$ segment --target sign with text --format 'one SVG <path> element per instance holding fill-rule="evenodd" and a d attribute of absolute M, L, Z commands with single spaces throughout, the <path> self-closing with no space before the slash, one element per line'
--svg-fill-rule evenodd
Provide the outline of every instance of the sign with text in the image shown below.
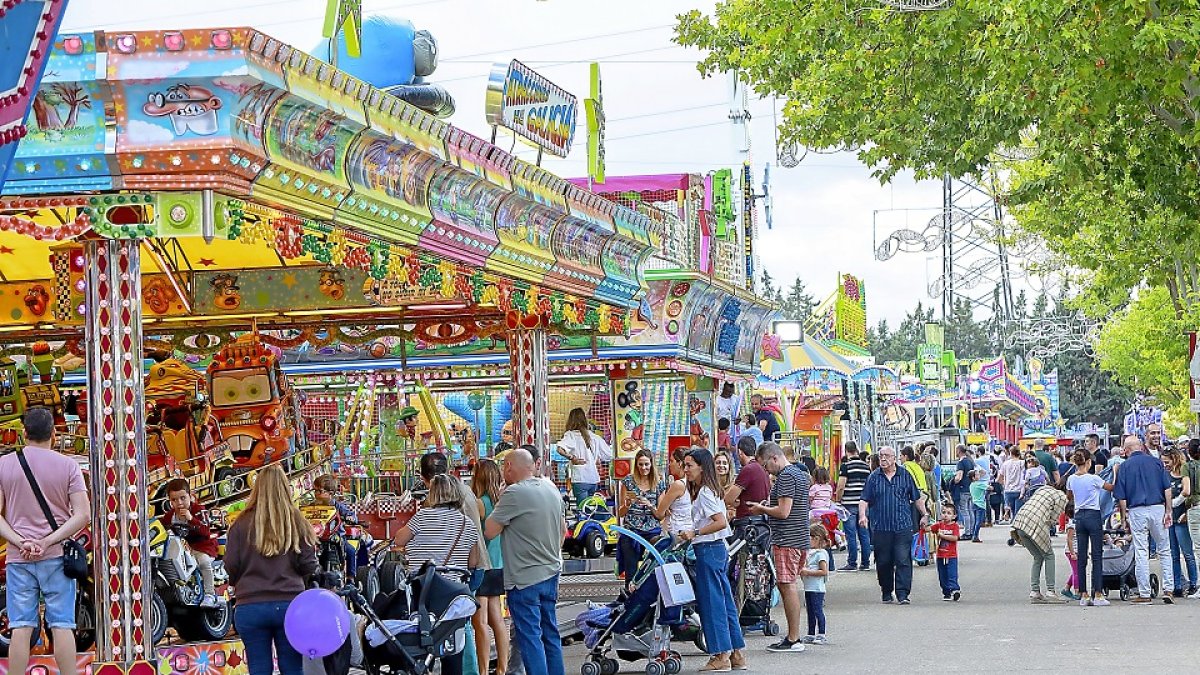
<path fill-rule="evenodd" d="M 495 64 L 489 80 L 486 105 L 486 118 L 489 125 L 505 127 L 553 155 L 564 157 L 568 155 L 573 139 L 578 112 L 578 98 L 559 87 L 517 60 L 505 64 Z"/>

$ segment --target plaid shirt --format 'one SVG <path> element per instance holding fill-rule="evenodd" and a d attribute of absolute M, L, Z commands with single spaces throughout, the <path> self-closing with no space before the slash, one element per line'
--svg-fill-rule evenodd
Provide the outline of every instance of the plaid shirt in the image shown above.
<path fill-rule="evenodd" d="M 1019 510 L 1012 524 L 1012 530 L 1020 532 L 1021 536 L 1030 538 L 1043 551 L 1052 551 L 1049 533 L 1049 525 L 1056 522 L 1059 515 L 1064 511 L 1067 504 L 1067 497 L 1065 493 L 1051 486 L 1043 486 L 1035 491 Z"/>

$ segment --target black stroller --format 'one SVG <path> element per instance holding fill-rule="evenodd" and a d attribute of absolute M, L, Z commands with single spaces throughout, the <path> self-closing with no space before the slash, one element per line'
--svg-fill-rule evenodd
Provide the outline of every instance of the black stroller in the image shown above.
<path fill-rule="evenodd" d="M 1105 530 L 1105 541 L 1102 551 L 1102 571 L 1103 589 L 1106 595 L 1110 591 L 1118 591 L 1121 600 L 1126 600 L 1139 592 L 1136 576 L 1136 557 L 1132 544 L 1126 539 L 1128 535 L 1122 530 Z M 1157 598 L 1160 590 L 1159 576 L 1152 571 L 1149 576 L 1151 598 Z"/>
<path fill-rule="evenodd" d="M 765 518 L 760 516 L 734 520 L 734 535 L 730 548 L 729 576 L 736 604 L 739 608 L 740 624 L 745 632 L 761 630 L 765 636 L 777 636 L 781 627 L 771 619 L 771 609 L 774 603 L 775 583 L 775 571 L 771 551 L 771 538 L 769 526 Z"/>
<path fill-rule="evenodd" d="M 469 579 L 470 572 L 465 569 L 427 565 L 408 577 L 407 585 L 389 594 L 379 594 L 373 603 L 368 603 L 355 586 L 349 584 L 339 593 L 349 599 L 354 611 L 366 617 L 368 624 L 363 640 L 363 668 L 370 675 L 423 675 L 432 672 L 436 659 L 461 653 L 466 647 L 466 625 L 479 606 L 466 583 L 449 579 L 448 575 Z"/>

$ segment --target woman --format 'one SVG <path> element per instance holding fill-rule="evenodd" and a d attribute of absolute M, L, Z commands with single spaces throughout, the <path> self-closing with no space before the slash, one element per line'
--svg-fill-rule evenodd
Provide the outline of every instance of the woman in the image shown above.
<path fill-rule="evenodd" d="M 1162 457 L 1171 479 L 1172 513 L 1172 524 L 1169 532 L 1172 564 L 1174 572 L 1174 582 L 1173 597 L 1180 598 L 1194 593 L 1197 586 L 1197 566 L 1187 519 L 1187 497 L 1184 493 L 1184 484 L 1186 469 L 1186 463 L 1182 452 L 1176 447 L 1170 447 L 1164 450 Z M 1181 572 L 1186 568 L 1188 584 L 1184 586 Z"/>
<path fill-rule="evenodd" d="M 481 535 L 478 523 L 463 512 L 462 494 L 451 475 L 437 474 L 429 482 L 429 492 L 422 507 L 396 536 L 396 544 L 405 549 L 409 573 L 415 573 L 427 564 L 472 569 L 480 564 L 478 544 Z M 463 668 L 463 652 L 441 658 L 442 673 L 446 675 L 461 675 Z"/>
<path fill-rule="evenodd" d="M 1073 453 L 1072 460 L 1075 470 L 1066 483 L 1071 503 L 1074 507 L 1077 577 L 1079 600 L 1080 606 L 1105 606 L 1109 604 L 1105 597 L 1103 582 L 1103 522 L 1100 500 L 1102 491 L 1113 488 L 1098 475 L 1088 473 L 1092 463 L 1090 452 L 1080 448 Z M 1089 581 L 1088 568 L 1091 564 L 1091 596 L 1088 592 Z"/>
<path fill-rule="evenodd" d="M 496 675 L 504 675 L 509 653 L 508 632 L 503 616 L 502 598 L 505 592 L 503 584 L 503 561 L 501 549 L 501 540 L 499 536 L 486 541 L 486 548 L 492 567 L 484 572 L 483 581 L 476 593 L 476 598 L 480 605 L 472 620 L 478 662 L 482 671 L 490 656 L 490 644 L 487 631 L 488 627 L 492 629 L 496 647 L 497 664 Z M 484 522 L 490 516 L 503 489 L 503 483 L 500 468 L 493 459 L 481 458 L 477 463 L 472 478 L 472 490 L 478 499 L 479 512 Z"/>
<path fill-rule="evenodd" d="M 622 481 L 624 499 L 619 511 L 624 527 L 635 532 L 644 539 L 650 540 L 660 535 L 662 529 L 655 512 L 659 498 L 666 490 L 666 486 L 658 480 L 653 455 L 648 449 L 643 448 L 636 453 L 634 460 L 634 471 Z M 632 579 L 642 555 L 641 545 L 622 534 L 618 540 L 618 575 L 628 583 Z"/>
<path fill-rule="evenodd" d="M 678 538 L 682 533 L 692 529 L 692 502 L 684 477 L 683 463 L 687 452 L 681 448 L 676 448 L 669 455 L 669 472 L 672 480 L 664 493 L 659 497 L 654 516 L 665 525 L 668 533 Z"/>
<path fill-rule="evenodd" d="M 575 408 L 569 412 L 564 435 L 557 445 L 558 450 L 571 464 L 570 470 L 572 485 L 572 495 L 576 505 L 597 492 L 600 479 L 598 463 L 612 459 L 611 447 L 602 437 L 591 433 L 588 419 L 582 408 Z"/>
<path fill-rule="evenodd" d="M 714 458 L 714 462 L 716 469 L 719 484 L 722 490 L 726 491 L 729 487 L 733 485 L 736 477 L 733 470 L 733 463 L 729 453 L 725 450 L 718 450 Z"/>
<path fill-rule="evenodd" d="M 224 564 L 236 592 L 235 627 L 245 646 L 249 675 L 272 675 L 276 662 L 281 675 L 302 675 L 302 657 L 290 644 L 284 631 L 284 619 L 291 600 L 305 590 L 307 579 L 317 571 L 316 540 L 313 530 L 294 503 L 289 483 L 279 465 L 272 465 L 259 471 L 245 510 L 229 529 Z"/>
<path fill-rule="evenodd" d="M 746 661 L 743 651 L 745 644 L 727 572 L 728 554 L 725 540 L 731 533 L 712 455 L 708 450 L 696 448 L 688 452 L 682 465 L 688 484 L 688 492 L 692 500 L 692 529 L 681 533 L 681 538 L 692 543 L 692 549 L 695 556 L 695 588 L 698 610 L 710 659 L 700 672 L 726 672 L 732 669 L 746 670 Z"/>

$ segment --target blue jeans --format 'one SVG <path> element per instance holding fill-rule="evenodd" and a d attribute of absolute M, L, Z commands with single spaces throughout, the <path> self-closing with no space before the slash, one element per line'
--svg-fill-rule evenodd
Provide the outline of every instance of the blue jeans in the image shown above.
<path fill-rule="evenodd" d="M 45 603 L 45 621 L 48 628 L 72 630 L 76 629 L 76 600 L 77 586 L 75 581 L 66 577 L 64 573 L 63 558 L 60 556 L 36 562 L 17 562 L 9 556 L 7 567 L 6 602 L 9 628 L 36 628 L 40 625 L 39 614 L 39 603 Z M 12 552 L 15 548 L 10 544 L 8 550 Z"/>
<path fill-rule="evenodd" d="M 850 517 L 843 521 L 843 529 L 847 539 L 848 559 L 848 566 L 869 566 L 872 549 L 870 539 L 869 528 L 861 527 L 858 522 L 857 506 L 850 510 Z M 861 563 L 856 562 L 861 549 Z"/>
<path fill-rule="evenodd" d="M 517 643 L 527 675 L 564 675 L 564 665 L 560 637 L 557 624 L 556 614 L 559 574 L 544 581 L 521 589 L 512 588 L 507 591 L 507 602 L 513 625 L 513 636 Z"/>
<path fill-rule="evenodd" d="M 1010 520 L 1015 517 L 1016 514 L 1019 509 L 1020 499 L 1020 492 L 1014 492 L 1006 491 L 1003 493 L 1004 503 L 1010 514 Z"/>
<path fill-rule="evenodd" d="M 950 596 L 952 592 L 961 590 L 958 581 L 958 558 L 938 558 L 937 560 L 937 569 L 940 586 L 944 597 Z"/>
<path fill-rule="evenodd" d="M 912 546 L 914 534 L 911 530 L 897 532 L 878 530 L 871 530 L 872 544 L 875 556 L 877 579 L 883 596 L 891 598 L 894 592 L 898 599 L 908 598 L 912 585 Z"/>
<path fill-rule="evenodd" d="M 971 539 L 978 539 L 982 525 L 983 525 L 986 519 L 986 507 L 980 507 L 972 502 L 972 505 L 974 509 L 974 529 Z"/>
<path fill-rule="evenodd" d="M 1169 533 L 1173 571 L 1174 571 L 1174 590 L 1180 591 L 1197 585 L 1197 567 L 1193 547 L 1193 541 L 1186 523 L 1173 523 Z M 1186 565 L 1187 575 L 1187 585 L 1183 583 L 1181 557 Z"/>
<path fill-rule="evenodd" d="M 805 591 L 804 594 L 808 626 L 808 635 L 825 635 L 826 631 L 826 621 L 824 609 L 825 592 L 811 591 Z"/>
<path fill-rule="evenodd" d="M 244 644 L 249 675 L 272 675 L 277 660 L 279 672 L 283 675 L 303 675 L 302 657 L 290 644 L 284 631 L 284 618 L 291 601 L 267 602 L 236 605 L 234 619 L 236 629 Z"/>
<path fill-rule="evenodd" d="M 696 559 L 694 570 L 696 600 L 708 653 L 712 655 L 721 654 L 746 647 L 741 629 L 738 612 L 727 573 L 728 561 L 728 551 L 723 541 L 694 544 L 692 548 Z"/>
<path fill-rule="evenodd" d="M 975 505 L 969 494 L 960 494 L 956 507 L 958 521 L 965 537 L 971 537 L 975 531 Z"/>
<path fill-rule="evenodd" d="M 594 483 L 586 483 L 572 482 L 572 494 L 575 505 L 577 506 L 585 499 L 595 494 L 598 490 L 598 485 Z"/>

